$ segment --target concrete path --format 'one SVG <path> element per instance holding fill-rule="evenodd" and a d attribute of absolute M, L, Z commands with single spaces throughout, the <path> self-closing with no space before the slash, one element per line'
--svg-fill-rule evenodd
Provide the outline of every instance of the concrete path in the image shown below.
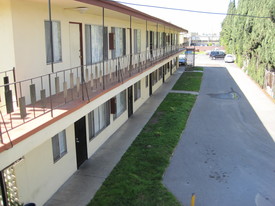
<path fill-rule="evenodd" d="M 196 59 L 196 65 L 201 65 L 205 66 L 203 81 L 200 93 L 190 116 L 185 130 L 171 160 L 170 166 L 167 168 L 163 181 L 166 186 L 178 199 L 185 206 L 190 205 L 192 192 L 196 194 L 196 206 L 275 206 L 275 146 L 274 141 L 275 117 L 275 105 L 267 96 L 263 95 L 262 91 L 244 74 L 232 65 L 225 64 L 221 61 L 209 60 L 203 56 Z"/>
<path fill-rule="evenodd" d="M 44 206 L 83 206 L 88 204 L 102 184 L 128 148 L 140 132 L 151 117 L 159 105 L 170 91 L 177 80 L 182 74 L 184 70 L 184 67 L 180 67 L 176 73 L 174 74 L 145 102 L 123 126 L 119 128 L 117 132 L 113 134 L 105 144 L 88 160 L 75 173 L 53 196 Z"/>
<path fill-rule="evenodd" d="M 171 90 L 170 93 L 179 93 L 186 94 L 199 95 L 199 92 L 189 91 L 173 90 Z"/>

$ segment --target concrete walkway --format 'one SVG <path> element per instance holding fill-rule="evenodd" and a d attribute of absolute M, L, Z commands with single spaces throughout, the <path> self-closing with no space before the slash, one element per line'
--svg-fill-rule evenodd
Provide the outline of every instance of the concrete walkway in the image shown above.
<path fill-rule="evenodd" d="M 184 71 L 184 67 L 181 67 L 147 100 L 121 128 L 109 138 L 109 140 L 88 160 L 75 173 L 53 196 L 44 206 L 83 206 L 88 204 L 102 184 L 128 148 L 140 132 L 151 117 L 159 105 L 170 91 L 175 83 Z"/>
<path fill-rule="evenodd" d="M 225 64 L 220 60 L 210 60 L 205 56 L 201 56 L 196 59 L 196 65 L 205 67 L 200 93 L 194 106 L 183 134 L 171 160 L 170 164 L 165 173 L 163 182 L 166 186 L 177 198 L 184 205 L 190 205 L 192 192 L 196 194 L 196 205 L 211 206 L 275 206 L 275 146 L 274 142 L 275 136 L 275 105 L 250 78 L 232 64 Z"/>

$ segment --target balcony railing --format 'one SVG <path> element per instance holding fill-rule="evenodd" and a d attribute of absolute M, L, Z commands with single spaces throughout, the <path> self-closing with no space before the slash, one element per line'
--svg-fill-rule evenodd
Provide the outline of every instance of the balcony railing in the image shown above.
<path fill-rule="evenodd" d="M 87 101 L 104 91 L 126 80 L 132 76 L 142 72 L 149 67 L 162 60 L 174 54 L 179 52 L 183 49 L 183 45 L 177 45 L 147 51 L 136 54 L 128 55 L 95 63 L 91 65 L 87 65 L 71 68 L 30 79 L 10 83 L 6 82 L 0 86 L 0 91 L 5 94 L 5 102 L 1 105 L 0 116 L 1 120 L 0 135 L 0 143 L 4 144 L 4 138 L 9 138 L 9 131 L 21 125 L 45 114 L 50 113 L 53 118 L 55 115 L 55 109 L 66 109 L 66 105 L 76 101 L 82 102 Z"/>

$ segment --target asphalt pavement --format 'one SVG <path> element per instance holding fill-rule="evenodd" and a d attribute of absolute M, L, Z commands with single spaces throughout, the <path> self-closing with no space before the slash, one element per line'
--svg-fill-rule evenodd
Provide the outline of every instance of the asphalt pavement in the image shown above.
<path fill-rule="evenodd" d="M 275 146 L 274 142 L 275 136 L 275 105 L 254 82 L 233 64 L 226 64 L 221 60 L 211 60 L 204 55 L 196 57 L 196 66 L 204 66 L 204 74 L 200 92 L 190 115 L 188 122 L 174 153 L 169 166 L 164 175 L 163 183 L 176 197 L 183 205 L 190 205 L 191 195 L 195 192 L 196 202 L 195 206 L 275 206 Z"/>

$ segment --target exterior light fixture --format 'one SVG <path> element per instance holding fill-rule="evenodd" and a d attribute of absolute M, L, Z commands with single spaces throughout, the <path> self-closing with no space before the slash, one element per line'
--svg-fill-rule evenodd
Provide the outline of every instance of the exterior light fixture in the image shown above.
<path fill-rule="evenodd" d="M 80 13 L 83 14 L 87 12 L 88 8 L 86 7 L 78 7 L 74 9 L 76 10 Z"/>

